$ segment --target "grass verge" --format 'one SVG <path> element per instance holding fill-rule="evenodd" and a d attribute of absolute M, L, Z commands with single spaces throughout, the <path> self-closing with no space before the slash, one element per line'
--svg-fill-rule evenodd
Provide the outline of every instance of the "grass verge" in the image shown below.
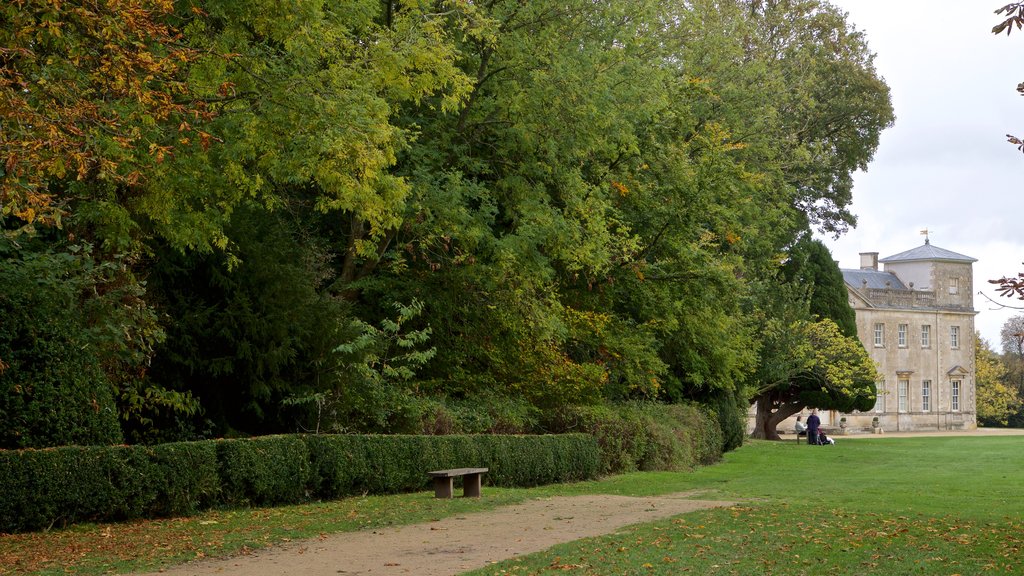
<path fill-rule="evenodd" d="M 1024 532 L 1021 520 L 1024 504 L 1019 496 L 1024 486 L 1024 437 L 937 437 L 842 440 L 834 447 L 814 447 L 785 443 L 753 442 L 726 456 L 724 463 L 687 473 L 635 473 L 597 481 L 524 490 L 484 488 L 484 499 L 436 500 L 427 492 L 276 508 L 212 512 L 191 518 L 74 527 L 30 534 L 0 536 L 0 574 L 96 574 L 148 570 L 197 558 L 218 556 L 323 534 L 418 522 L 554 495 L 599 494 L 650 495 L 701 489 L 703 498 L 739 499 L 745 503 L 734 508 L 700 512 L 629 528 L 609 536 L 582 540 L 493 566 L 473 574 L 690 574 L 1000 574 L 1024 572 Z"/>
<path fill-rule="evenodd" d="M 612 535 L 577 541 L 470 573 L 474 575 L 545 574 L 556 572 L 583 575 L 714 574 L 731 575 L 964 575 L 1024 573 L 1024 502 L 1018 497 L 1024 485 L 1023 437 L 849 440 L 832 447 L 813 447 L 774 443 L 752 443 L 728 455 L 724 464 L 666 478 L 673 490 L 707 489 L 706 497 L 743 499 L 745 504 L 726 509 L 708 510 L 654 523 L 634 526 Z M 637 482 L 626 477 L 611 479 L 607 483 L 648 487 L 660 475 L 650 475 Z"/>

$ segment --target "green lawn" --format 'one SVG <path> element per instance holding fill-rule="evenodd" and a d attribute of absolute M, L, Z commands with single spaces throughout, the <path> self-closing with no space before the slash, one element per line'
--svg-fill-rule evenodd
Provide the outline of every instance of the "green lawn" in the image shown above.
<path fill-rule="evenodd" d="M 833 447 L 757 442 L 727 456 L 725 463 L 688 474 L 629 475 L 608 480 L 598 490 L 637 494 L 703 489 L 708 498 L 742 499 L 744 503 L 730 509 L 712 510 L 629 528 L 615 535 L 563 544 L 549 551 L 499 564 L 471 574 L 527 574 L 558 573 L 597 575 L 690 574 L 791 575 L 1024 574 L 1024 498 L 1024 437 L 973 438 L 951 437 L 840 440 Z"/>
<path fill-rule="evenodd" d="M 89 574 L 151 569 L 165 563 L 223 554 L 326 533 L 430 520 L 541 496 L 603 493 L 641 496 L 701 489 L 701 497 L 740 500 L 734 508 L 706 511 L 629 528 L 615 535 L 578 541 L 491 567 L 472 574 L 760 574 L 820 576 L 850 574 L 1024 574 L 1024 499 L 1024 438 L 1020 437 L 962 437 L 838 439 L 835 447 L 816 447 L 786 443 L 753 442 L 726 456 L 724 463 L 688 473 L 634 473 L 594 482 L 521 490 L 485 488 L 482 500 L 435 500 L 429 492 L 394 496 L 353 498 L 341 501 L 271 509 L 211 512 L 194 518 L 102 525 L 86 525 L 43 533 L 0 536 L 0 573 Z"/>

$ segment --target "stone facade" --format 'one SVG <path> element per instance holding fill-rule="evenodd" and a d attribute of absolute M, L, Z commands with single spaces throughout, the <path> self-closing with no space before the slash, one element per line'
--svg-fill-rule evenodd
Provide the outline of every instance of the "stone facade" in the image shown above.
<path fill-rule="evenodd" d="M 838 418 L 845 416 L 847 431 L 872 431 L 874 418 L 882 431 L 964 430 L 976 428 L 974 343 L 973 270 L 975 259 L 933 246 L 928 241 L 922 246 L 878 261 L 876 253 L 863 253 L 859 270 L 842 270 L 851 305 L 855 310 L 859 337 L 878 368 L 883 380 L 878 383 L 879 398 L 873 411 L 844 415 L 828 414 L 829 425 L 838 426 Z M 884 270 L 878 270 L 878 263 L 884 264 Z"/>

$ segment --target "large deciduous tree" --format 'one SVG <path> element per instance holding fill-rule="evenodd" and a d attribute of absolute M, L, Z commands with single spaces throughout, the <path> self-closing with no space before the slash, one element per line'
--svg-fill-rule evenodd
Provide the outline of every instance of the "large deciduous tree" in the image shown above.
<path fill-rule="evenodd" d="M 1007 372 L 1007 381 L 1013 385 L 1019 392 L 1024 393 L 1024 315 L 1016 315 L 1006 320 L 1001 328 L 1000 333 L 1002 356 Z"/>
<path fill-rule="evenodd" d="M 344 355 L 359 348 L 344 328 L 354 316 L 365 328 L 390 321 L 392 302 L 424 303 L 407 330 L 429 338 L 437 356 L 422 355 L 415 379 L 394 388 L 400 392 L 470 396 L 484 390 L 524 397 L 540 407 L 636 398 L 714 400 L 730 408 L 742 399 L 759 349 L 773 344 L 747 316 L 755 292 L 775 281 L 780 254 L 813 226 L 834 233 L 850 225 L 850 172 L 865 166 L 892 115 L 888 90 L 875 73 L 864 41 L 832 6 L 814 0 L 663 3 L 652 0 L 441 2 L 357 0 L 342 7 L 324 0 L 205 0 L 180 6 L 180 13 L 150 12 L 174 42 L 141 43 L 159 56 L 175 54 L 179 65 L 155 71 L 149 89 L 176 95 L 166 115 L 126 101 L 122 128 L 147 144 L 119 167 L 138 171 L 138 178 L 42 172 L 38 189 L 82 190 L 65 202 L 67 231 L 103 246 L 108 258 L 127 253 L 127 273 L 147 274 L 170 335 L 147 381 L 199 396 L 220 430 L 282 430 L 290 415 L 282 403 L 346 386 Z M 813 331 L 806 315 L 775 317 L 780 337 L 794 325 L 805 340 Z M 374 392 L 339 396 L 383 404 L 409 395 Z M 377 415 L 365 424 L 386 431 L 389 406 L 367 407 Z M 807 349 L 798 364 L 810 375 L 820 361 Z"/>
<path fill-rule="evenodd" d="M 196 54 L 184 45 L 172 21 L 174 4 L 171 0 L 85 1 L 16 0 L 0 6 L 0 123 L 0 222 L 8 218 L 24 224 L 58 225 L 74 204 L 87 202 L 111 211 L 125 210 L 143 195 L 152 167 L 178 150 L 206 142 L 208 134 L 198 129 L 209 116 L 203 102 L 192 98 L 182 72 Z"/>
<path fill-rule="evenodd" d="M 1016 386 L 1010 385 L 1006 382 L 1007 371 L 999 356 L 991 349 L 989 344 L 980 334 L 976 334 L 975 343 L 975 360 L 977 407 L 977 416 L 980 424 L 987 426 L 1007 426 L 1010 417 L 1018 412 L 1022 406 L 1022 398 Z"/>
<path fill-rule="evenodd" d="M 776 428 L 780 422 L 808 406 L 845 412 L 870 409 L 875 404 L 877 373 L 874 364 L 858 340 L 844 336 L 835 323 L 827 318 L 814 322 L 801 321 L 780 328 L 779 345 L 787 350 L 786 365 L 778 369 L 779 376 L 776 381 L 762 381 L 755 397 L 757 413 L 753 437 L 779 440 Z"/>
<path fill-rule="evenodd" d="M 874 68 L 874 54 L 868 49 L 864 34 L 852 28 L 838 8 L 817 0 L 745 0 L 723 3 L 693 2 L 693 10 L 705 13 L 703 29 L 696 36 L 718 36 L 713 43 L 702 45 L 687 38 L 682 50 L 694 57 L 688 72 L 704 79 L 723 97 L 712 109 L 720 110 L 733 139 L 744 147 L 744 157 L 760 172 L 773 179 L 773 205 L 795 208 L 804 225 L 838 236 L 856 221 L 849 208 L 852 197 L 852 172 L 866 169 L 876 150 L 881 132 L 895 121 L 889 90 Z"/>
<path fill-rule="evenodd" d="M 503 388 L 545 404 L 658 395 L 669 382 L 675 393 L 697 386 L 730 388 L 746 364 L 749 339 L 737 310 L 742 259 L 735 245 L 758 213 L 748 196 L 756 187 L 728 155 L 733 149 L 716 126 L 702 127 L 686 108 L 704 92 L 678 80 L 655 22 L 661 6 L 651 2 L 571 2 L 557 7 L 544 3 L 495 2 L 488 11 L 501 30 L 490 43 L 466 39 L 464 64 L 478 80 L 466 107 L 455 117 L 439 116 L 419 107 L 421 135 L 397 166 L 413 183 L 417 204 L 400 236 L 406 239 L 386 255 L 397 263 L 387 271 L 387 282 L 366 290 L 418 290 L 433 311 L 439 352 L 431 374 L 448 381 L 446 370 L 469 365 Z"/>
<path fill-rule="evenodd" d="M 397 166 L 413 178 L 419 209 L 400 234 L 409 240 L 387 254 L 418 278 L 466 291 L 468 300 L 427 297 L 446 326 L 435 334 L 454 341 L 439 348 L 437 370 L 448 364 L 479 367 L 504 381 L 528 375 L 539 384 L 550 375 L 515 369 L 527 351 L 552 355 L 533 366 L 554 366 L 614 395 L 658 393 L 668 398 L 693 398 L 717 389 L 735 390 L 752 366 L 757 339 L 739 308 L 749 280 L 772 268 L 772 258 L 812 221 L 833 230 L 845 226 L 849 171 L 867 162 L 892 114 L 887 89 L 876 76 L 863 41 L 832 8 L 812 2 L 778 4 L 788 15 L 769 26 L 759 21 L 773 17 L 741 3 L 571 2 L 557 9 L 544 3 L 495 2 L 488 11 L 500 30 L 491 42 L 466 41 L 465 66 L 477 80 L 467 105 L 455 119 L 431 115 L 417 121 L 423 132 Z M 814 37 L 836 37 L 840 45 L 827 49 L 814 46 Z M 790 39 L 773 44 L 768 36 L 784 28 Z M 531 335 L 545 343 L 539 348 L 521 346 Z M 564 398 L 581 397 L 575 390 L 552 388 Z M 629 350 L 634 361 L 621 361 L 618 350 Z M 797 78 L 802 88 L 799 101 L 791 92 Z M 478 304 L 500 302 L 493 314 Z M 502 314 L 506 301 L 519 313 Z M 819 112 L 810 123 L 805 109 Z"/>
<path fill-rule="evenodd" d="M 184 20 L 183 40 L 200 54 L 188 68 L 189 85 L 218 115 L 207 127 L 216 144 L 166 163 L 152 186 L 164 194 L 180 196 L 201 213 L 224 211 L 220 219 L 208 226 L 180 226 L 181 212 L 169 211 L 148 221 L 163 260 L 153 262 L 161 297 L 175 316 L 154 377 L 174 389 L 190 389 L 203 400 L 218 430 L 233 429 L 249 433 L 293 427 L 295 407 L 282 407 L 284 399 L 335 389 L 344 377 L 342 361 L 335 349 L 351 338 L 349 304 L 359 296 L 358 280 L 372 276 L 387 250 L 398 242 L 411 191 L 407 177 L 392 172 L 398 154 L 415 138 L 416 126 L 403 116 L 403 105 L 421 101 L 437 115 L 453 113 L 469 89 L 469 78 L 457 66 L 454 33 L 475 37 L 483 23 L 473 20 L 473 3 L 456 1 L 433 13 L 430 6 L 365 0 L 340 6 L 320 0 L 288 1 L 289 18 L 270 17 L 281 9 L 278 2 L 209 0 L 198 4 L 200 13 Z M 210 283 L 193 292 L 183 290 L 192 274 Z M 381 311 L 370 306 L 360 312 L 370 321 Z M 183 247 L 190 253 L 176 258 L 173 251 Z M 224 249 L 208 254 L 211 243 Z"/>

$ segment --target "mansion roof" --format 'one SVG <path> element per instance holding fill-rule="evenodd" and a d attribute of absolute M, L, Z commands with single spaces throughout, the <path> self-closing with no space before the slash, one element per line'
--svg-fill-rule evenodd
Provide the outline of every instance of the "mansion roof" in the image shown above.
<path fill-rule="evenodd" d="M 974 313 L 969 296 L 946 296 L 945 292 L 939 294 L 930 284 L 937 280 L 933 278 L 934 266 L 924 267 L 930 262 L 970 266 L 976 259 L 934 246 L 927 241 L 924 245 L 880 260 L 872 261 L 871 257 L 877 258 L 877 253 L 862 253 L 862 269 L 841 269 L 842 277 L 852 297 L 868 308 L 913 311 L 940 311 L 958 313 Z M 924 280 L 923 285 L 915 288 L 914 282 L 905 283 L 906 278 Z M 877 262 L 885 263 L 890 270 L 877 270 Z"/>
<path fill-rule="evenodd" d="M 950 251 L 930 244 L 927 240 L 924 245 L 915 248 L 886 258 L 880 259 L 879 262 L 884 263 L 904 262 L 928 260 L 933 261 L 937 260 L 942 261 L 972 262 L 976 262 L 977 259 Z"/>
<path fill-rule="evenodd" d="M 854 288 L 885 289 L 892 289 L 903 290 L 907 289 L 900 279 L 890 272 L 860 269 L 843 269 L 841 270 L 845 283 Z"/>

